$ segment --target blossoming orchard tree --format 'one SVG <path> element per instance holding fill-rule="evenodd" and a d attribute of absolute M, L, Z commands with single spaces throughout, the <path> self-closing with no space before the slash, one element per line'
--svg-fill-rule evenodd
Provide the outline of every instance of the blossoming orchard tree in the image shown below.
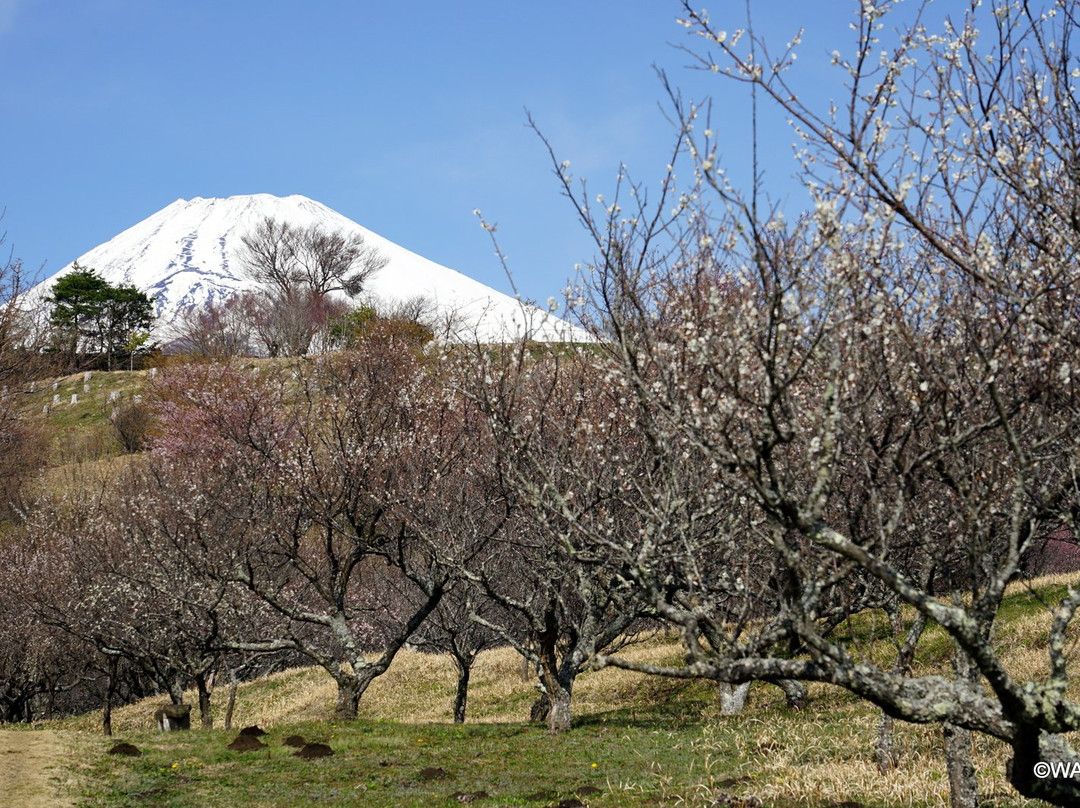
<path fill-rule="evenodd" d="M 1080 587 L 1046 607 L 1046 668 L 1035 674 L 1010 669 L 993 637 L 996 616 L 1027 555 L 1042 539 L 1074 532 L 1080 435 L 1080 304 L 1076 255 L 1080 242 L 1080 110 L 1076 91 L 1080 62 L 1071 50 L 1080 4 L 1064 1 L 1039 4 L 1014 2 L 973 3 L 964 13 L 933 27 L 922 5 L 904 20 L 891 2 L 860 4 L 852 53 L 835 55 L 843 101 L 821 111 L 806 105 L 791 84 L 798 36 L 778 55 L 750 31 L 727 33 L 686 3 L 683 14 L 693 64 L 722 81 L 741 82 L 792 121 L 800 171 L 813 204 L 799 216 L 765 205 L 758 179 L 742 193 L 722 173 L 709 104 L 689 104 L 671 90 L 679 144 L 654 199 L 625 176 L 601 206 L 552 154 L 563 188 L 595 242 L 596 256 L 585 278 L 583 311 L 603 339 L 600 362 L 651 458 L 632 487 L 597 476 L 595 502 L 632 504 L 641 527 L 631 532 L 571 507 L 578 490 L 558 481 L 537 488 L 581 557 L 601 558 L 682 632 L 689 664 L 664 668 L 601 654 L 595 662 L 671 676 L 708 678 L 729 683 L 794 679 L 838 684 L 903 721 L 943 725 L 953 805 L 976 805 L 970 732 L 987 735 L 1011 747 L 1010 781 L 1021 794 L 1065 806 L 1080 802 L 1080 776 L 1039 778 L 1036 761 L 1080 763 L 1066 733 L 1080 728 L 1080 705 L 1070 684 Z M 893 613 L 899 658 L 887 664 L 836 637 L 835 621 L 871 606 Z M 911 672 L 927 621 L 943 628 L 955 647 L 951 672 Z M 607 414 L 582 412 L 578 430 L 603 435 Z"/>
<path fill-rule="evenodd" d="M 578 675 L 589 666 L 594 653 L 618 649 L 636 622 L 655 613 L 651 605 L 639 598 L 622 568 L 626 559 L 611 553 L 597 537 L 640 534 L 640 482 L 650 478 L 651 457 L 631 411 L 625 407 L 625 390 L 612 382 L 589 348 L 531 349 L 526 343 L 515 350 L 481 351 L 471 390 L 489 418 L 501 484 L 505 487 L 509 515 L 505 537 L 492 553 L 475 559 L 468 569 L 471 577 L 500 608 L 494 615 L 474 617 L 495 630 L 535 668 L 542 695 L 535 718 L 545 720 L 553 733 L 571 728 L 573 689 Z"/>
<path fill-rule="evenodd" d="M 71 643 L 97 650 L 97 664 L 106 679 L 103 720 L 106 735 L 111 733 L 111 708 L 120 663 L 132 667 L 159 691 L 168 693 L 175 703 L 180 703 L 186 682 L 186 662 L 192 647 L 189 638 L 199 629 L 180 618 L 180 600 L 169 595 L 182 587 L 180 576 L 156 568 L 140 546 L 127 540 L 119 498 L 112 486 L 72 486 L 72 492 L 40 496 L 12 546 L 28 560 L 27 573 L 19 585 L 18 594 L 41 624 L 73 639 Z M 168 588 L 161 582 L 170 573 Z"/>
<path fill-rule="evenodd" d="M 85 707 L 85 703 L 78 700 L 79 686 L 95 677 L 95 653 L 65 631 L 41 620 L 28 596 L 29 582 L 40 577 L 39 556 L 27 552 L 20 542 L 7 539 L 0 548 L 0 626 L 0 723 L 23 721 L 29 723 L 73 707 Z"/>
<path fill-rule="evenodd" d="M 476 473 L 474 431 L 484 424 L 476 416 L 470 419 L 438 376 L 440 366 L 412 345 L 371 340 L 356 351 L 319 358 L 295 369 L 279 368 L 253 373 L 222 365 L 184 367 L 165 374 L 157 390 L 164 434 L 156 449 L 161 458 L 212 477 L 227 469 L 240 483 L 212 503 L 223 531 L 206 548 L 202 569 L 213 579 L 239 585 L 260 599 L 280 621 L 262 636 L 230 644 L 238 652 L 294 650 L 326 669 L 338 684 L 338 715 L 355 719 L 359 699 L 439 603 L 459 568 L 502 520 L 499 508 L 491 509 L 483 474 Z M 203 544 L 190 548 L 194 558 L 204 551 Z"/>

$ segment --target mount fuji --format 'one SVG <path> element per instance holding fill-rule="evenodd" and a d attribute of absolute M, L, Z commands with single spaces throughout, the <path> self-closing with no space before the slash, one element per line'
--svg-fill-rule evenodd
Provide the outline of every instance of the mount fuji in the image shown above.
<path fill-rule="evenodd" d="M 157 317 L 156 334 L 167 338 L 173 320 L 190 308 L 223 301 L 256 285 L 246 274 L 239 257 L 242 237 L 268 216 L 301 228 L 315 223 L 330 232 L 358 233 L 388 261 L 367 283 L 362 297 L 377 304 L 389 305 L 421 297 L 430 302 L 439 321 L 454 321 L 452 338 L 502 342 L 527 334 L 530 338 L 547 341 L 581 339 L 584 333 L 545 311 L 494 290 L 458 272 L 428 260 L 372 232 L 322 204 L 298 194 L 286 197 L 259 194 L 218 198 L 180 199 L 83 255 L 41 283 L 38 288 L 47 290 L 76 264 L 96 270 L 108 283 L 133 285 L 154 299 Z"/>

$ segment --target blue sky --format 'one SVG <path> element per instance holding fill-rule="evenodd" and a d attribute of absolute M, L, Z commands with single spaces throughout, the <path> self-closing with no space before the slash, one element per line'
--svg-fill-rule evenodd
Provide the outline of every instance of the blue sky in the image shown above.
<path fill-rule="evenodd" d="M 659 107 L 664 95 L 653 66 L 662 67 L 691 97 L 714 96 L 725 162 L 738 171 L 747 164 L 747 94 L 729 82 L 687 70 L 688 57 L 672 46 L 692 43 L 676 20 L 680 3 L 663 0 L 552 0 L 548 2 L 310 0 L 0 0 L 0 205 L 8 243 L 32 270 L 43 264 L 48 274 L 177 199 L 263 192 L 307 195 L 417 253 L 508 292 L 510 287 L 472 210 L 498 223 L 500 240 L 522 295 L 541 301 L 559 294 L 575 262 L 588 260 L 592 252 L 559 190 L 541 142 L 524 126 L 527 107 L 558 152 L 597 193 L 610 188 L 621 161 L 645 182 L 661 177 L 674 132 Z M 857 3 L 838 1 L 752 0 L 755 26 L 778 44 L 806 26 L 799 66 L 808 85 L 825 98 L 840 94 L 840 75 L 823 67 L 832 48 L 850 49 L 847 22 Z M 779 119 L 763 119 L 762 145 L 769 179 L 781 190 L 791 173 L 790 134 Z M 721 0 L 709 6 L 713 20 L 725 28 L 741 27 L 746 16 L 743 0 Z"/>

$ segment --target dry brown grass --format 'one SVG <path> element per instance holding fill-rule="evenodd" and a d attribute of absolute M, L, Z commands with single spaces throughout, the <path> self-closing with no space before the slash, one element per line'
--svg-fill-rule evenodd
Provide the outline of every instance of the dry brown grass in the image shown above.
<path fill-rule="evenodd" d="M 1008 587 L 1007 594 L 1011 596 L 1030 594 L 1035 603 L 1022 610 L 1015 609 L 995 625 L 995 644 L 1006 666 L 1015 679 L 1024 681 L 1042 678 L 1048 675 L 1050 670 L 1049 649 L 1049 634 L 1053 620 L 1053 613 L 1059 604 L 1053 596 L 1042 598 L 1037 593 L 1046 593 L 1048 589 L 1080 585 L 1080 573 L 1069 573 L 1044 576 L 1035 580 L 1015 582 Z M 1066 631 L 1067 670 L 1073 674 L 1080 672 L 1080 627 L 1075 620 Z M 1075 699 L 1080 699 L 1080 676 L 1072 676 L 1068 693 Z"/>
<path fill-rule="evenodd" d="M 1014 581 L 1006 586 L 1006 595 L 1015 595 L 1025 592 L 1042 590 L 1054 586 L 1075 586 L 1080 583 L 1080 573 L 1075 572 L 1069 573 L 1056 573 L 1026 580 Z"/>
<path fill-rule="evenodd" d="M 774 723 L 760 720 L 752 747 L 745 752 L 758 760 L 756 792 L 765 800 L 830 803 L 850 800 L 895 806 L 935 804 L 948 805 L 948 784 L 944 770 L 940 728 L 905 725 L 897 727 L 897 746 L 901 754 L 901 765 L 889 775 L 881 774 L 872 758 L 877 728 L 877 714 L 855 707 L 847 717 L 833 715 L 826 720 Z M 1008 796 L 1011 801 L 1014 793 L 1003 776 L 1007 751 L 1002 744 L 979 738 L 975 744 L 975 761 L 979 774 L 980 789 L 984 797 Z M 705 750 L 712 741 L 706 731 L 701 744 Z"/>
<path fill-rule="evenodd" d="M 359 718 L 421 724 L 452 722 L 453 700 L 456 688 L 456 673 L 450 657 L 404 650 L 399 653 L 389 671 L 375 680 L 360 701 Z M 323 669 L 312 667 L 291 669 L 239 686 L 233 721 L 237 727 L 252 724 L 263 726 L 310 720 L 332 720 L 337 687 Z M 530 707 L 538 694 L 531 677 L 523 680 L 521 657 L 509 647 L 483 652 L 474 666 L 469 694 L 468 717 L 469 722 L 527 722 Z M 575 689 L 575 712 L 582 717 L 599 713 L 668 688 L 661 680 L 614 669 L 582 673 Z M 154 729 L 152 714 L 164 699 L 156 697 L 113 710 L 113 726 L 116 733 Z M 667 641 L 630 651 L 630 656 L 645 659 L 666 658 L 678 653 L 678 646 Z M 212 701 L 216 727 L 222 725 L 229 690 L 224 685 L 215 690 Z M 92 714 L 71 720 L 78 729 L 97 730 L 101 716 Z M 196 701 L 193 691 L 184 697 L 189 704 Z"/>
<path fill-rule="evenodd" d="M 1048 615 L 1030 614 L 1015 617 L 1000 626 L 995 635 L 996 644 L 1006 666 L 1014 677 L 1022 681 L 1048 676 L 1050 669 L 1048 636 L 1052 620 Z M 1075 672 L 1078 661 L 1077 656 L 1080 627 L 1073 625 L 1065 635 L 1072 641 L 1065 647 L 1069 658 L 1068 669 Z M 1073 696 L 1080 695 L 1075 688 L 1080 685 L 1078 681 L 1072 683 Z"/>

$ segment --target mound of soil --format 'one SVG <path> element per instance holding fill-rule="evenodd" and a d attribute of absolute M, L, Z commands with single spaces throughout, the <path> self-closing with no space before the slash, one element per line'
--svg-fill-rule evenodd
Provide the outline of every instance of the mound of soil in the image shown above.
<path fill-rule="evenodd" d="M 282 742 L 287 746 L 301 748 L 308 744 L 303 737 L 298 735 L 290 735 Z"/>
<path fill-rule="evenodd" d="M 251 725 L 253 726 L 246 727 L 240 730 L 240 735 L 244 736 L 261 737 L 267 734 L 267 733 L 256 725 Z"/>
<path fill-rule="evenodd" d="M 108 750 L 108 754 L 137 757 L 142 755 L 141 751 L 136 747 L 129 743 L 118 743 Z"/>
<path fill-rule="evenodd" d="M 257 736 L 241 734 L 231 743 L 227 746 L 230 750 L 243 752 L 266 748 L 266 744 L 260 741 Z"/>
<path fill-rule="evenodd" d="M 319 743 L 307 743 L 293 755 L 306 760 L 330 756 L 334 754 L 332 748 L 327 745 Z"/>
<path fill-rule="evenodd" d="M 453 799 L 464 804 L 469 804 L 480 799 L 487 799 L 490 795 L 484 791 L 478 791 L 470 793 L 462 792 L 456 792 L 451 795 L 451 799 Z"/>
<path fill-rule="evenodd" d="M 734 795 L 723 793 L 719 793 L 716 798 L 709 808 L 762 808 L 763 804 L 761 800 L 755 796 L 741 797 Z"/>

